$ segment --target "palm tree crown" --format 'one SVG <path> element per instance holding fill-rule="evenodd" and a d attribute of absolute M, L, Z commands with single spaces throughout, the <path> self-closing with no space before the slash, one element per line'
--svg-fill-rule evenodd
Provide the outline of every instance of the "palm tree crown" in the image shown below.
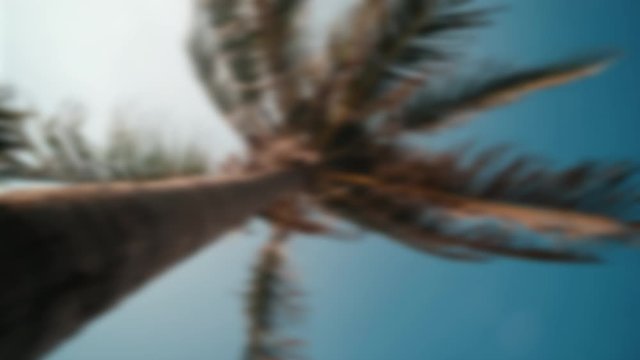
<path fill-rule="evenodd" d="M 628 164 L 583 163 L 561 172 L 553 172 L 547 164 L 522 156 L 503 164 L 504 147 L 490 149 L 465 162 L 466 148 L 437 154 L 419 152 L 400 145 L 403 134 L 428 133 L 459 124 L 477 113 L 515 101 L 532 92 L 599 73 L 612 59 L 606 55 L 576 58 L 529 69 L 499 73 L 481 80 L 460 78 L 441 86 L 433 85 L 444 80 L 440 70 L 450 64 L 461 66 L 450 40 L 459 32 L 489 24 L 492 10 L 474 7 L 473 1 L 423 0 L 363 0 L 332 33 L 325 53 L 312 57 L 304 46 L 300 22 L 305 0 L 266 0 L 244 1 L 212 0 L 199 2 L 199 14 L 190 48 L 195 69 L 214 104 L 218 105 L 232 125 L 244 136 L 257 155 L 265 144 L 282 137 L 294 139 L 300 149 L 316 153 L 319 160 L 314 171 L 314 186 L 303 194 L 291 196 L 261 215 L 281 232 L 328 233 L 332 227 L 314 222 L 308 214 L 325 211 L 429 254 L 462 261 L 483 261 L 494 255 L 544 261 L 591 262 L 598 258 L 577 246 L 584 239 L 628 239 L 637 235 L 637 225 L 625 218 L 638 199 L 629 195 L 628 181 L 635 168 Z M 274 304 L 248 311 L 254 327 L 277 310 L 274 292 L 254 290 L 251 303 Z M 253 343 L 250 359 L 279 358 L 283 348 L 263 340 L 260 347 Z M 280 240 L 269 243 L 258 264 L 267 264 L 274 246 L 282 247 L 286 242 Z M 256 279 L 276 270 L 257 266 Z M 266 299 L 255 300 L 259 293 Z"/>
<path fill-rule="evenodd" d="M 297 142 L 298 148 L 313 152 L 320 158 L 314 172 L 314 185 L 307 193 L 295 196 L 263 215 L 277 227 L 292 230 L 329 229 L 321 224 L 310 226 L 309 207 L 332 213 L 426 252 L 460 260 L 480 260 L 492 254 L 541 260 L 591 261 L 595 258 L 568 246 L 569 240 L 611 237 L 625 238 L 636 233 L 636 225 L 619 217 L 634 204 L 623 185 L 634 169 L 626 164 L 603 165 L 588 163 L 558 173 L 532 158 L 522 157 L 500 166 L 503 148 L 491 149 L 464 163 L 465 149 L 430 155 L 402 146 L 400 140 L 407 133 L 428 133 L 458 124 L 476 113 L 515 101 L 531 92 L 599 73 L 611 59 L 605 55 L 571 59 L 534 68 L 496 74 L 481 80 L 461 78 L 443 86 L 432 85 L 444 81 L 440 70 L 446 65 L 462 64 L 451 40 L 459 32 L 489 24 L 493 9 L 478 8 L 470 1 L 426 0 L 363 0 L 331 34 L 325 53 L 312 57 L 304 46 L 300 21 L 305 0 L 272 0 L 238 1 L 212 0 L 199 2 L 198 17 L 190 49 L 195 68 L 211 98 L 258 154 L 264 145 L 285 137 Z M 551 244 L 522 237 L 522 228 L 557 241 Z"/>

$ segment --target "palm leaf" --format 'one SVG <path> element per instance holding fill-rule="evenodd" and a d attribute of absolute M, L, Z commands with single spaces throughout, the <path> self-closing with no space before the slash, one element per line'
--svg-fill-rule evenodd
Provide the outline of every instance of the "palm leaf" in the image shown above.
<path fill-rule="evenodd" d="M 260 63 L 257 50 L 257 40 L 258 29 L 245 13 L 246 1 L 224 0 L 206 0 L 198 3 L 196 18 L 190 44 L 190 53 L 197 73 L 215 104 L 223 111 L 227 118 L 236 129 L 247 136 L 269 132 L 269 124 L 260 117 L 258 104 L 262 95 L 260 80 Z"/>
<path fill-rule="evenodd" d="M 300 68 L 304 51 L 301 38 L 302 32 L 297 23 L 300 21 L 301 12 L 307 0 L 255 0 L 259 14 L 260 30 L 259 40 L 265 60 L 268 74 L 273 83 L 273 88 L 281 114 L 288 114 L 302 94 L 303 78 L 296 75 L 296 71 Z"/>
<path fill-rule="evenodd" d="M 285 252 L 285 244 L 287 233 L 277 230 L 272 238 L 261 251 L 259 259 L 254 269 L 254 273 L 251 282 L 250 290 L 247 296 L 247 312 L 249 323 L 248 343 L 245 351 L 244 360 L 263 360 L 270 359 L 274 360 L 297 359 L 296 349 L 300 341 L 286 338 L 283 329 L 287 321 L 287 315 L 296 310 L 295 299 L 298 293 L 290 278 L 286 268 L 287 264 Z"/>
<path fill-rule="evenodd" d="M 520 204 L 549 207 L 565 210 L 574 210 L 617 217 L 632 213 L 638 209 L 637 189 L 635 185 L 638 173 L 638 167 L 628 163 L 622 163 L 602 165 L 594 162 L 582 163 L 561 171 L 557 171 L 545 161 L 525 156 L 507 157 L 508 152 L 502 147 L 486 149 L 466 162 L 462 152 L 456 151 L 432 155 L 416 154 L 393 150 L 387 159 L 381 160 L 375 165 L 376 176 L 399 186 L 412 184 L 484 199 L 510 202 Z"/>
<path fill-rule="evenodd" d="M 543 261 L 578 262 L 591 262 L 596 259 L 593 255 L 563 246 L 532 241 L 523 241 L 522 235 L 503 227 L 490 227 L 486 225 L 464 230 L 455 228 L 460 223 L 454 218 L 450 218 L 443 215 L 428 217 L 433 211 L 425 213 L 425 203 L 414 198 L 401 198 L 394 194 L 382 192 L 375 188 L 361 185 L 356 186 L 350 185 L 344 196 L 331 197 L 325 200 L 326 206 L 340 213 L 347 219 L 368 229 L 386 234 L 389 238 L 429 254 L 459 261 L 484 261 L 491 255 Z"/>
<path fill-rule="evenodd" d="M 8 155 L 9 152 L 22 146 L 22 142 L 15 129 L 19 124 L 23 116 L 23 114 L 0 108 L 0 154 L 3 154 L 3 157 Z"/>
<path fill-rule="evenodd" d="M 333 58 L 337 59 L 335 66 L 352 73 L 349 81 L 345 82 L 344 99 L 341 106 L 352 112 L 379 100 L 401 83 L 407 81 L 412 84 L 415 91 L 425 80 L 431 63 L 438 63 L 450 58 L 450 54 L 446 49 L 446 44 L 435 42 L 442 35 L 454 31 L 486 24 L 487 10 L 467 10 L 468 1 L 419 0 L 399 1 L 370 0 L 363 3 L 349 23 L 355 34 L 345 31 L 340 32 L 333 41 Z"/>
<path fill-rule="evenodd" d="M 413 204 L 406 215 L 412 219 L 427 210 L 436 211 L 447 218 L 442 222 L 474 220 L 498 220 L 492 227 L 491 236 L 513 233 L 513 229 L 525 229 L 556 238 L 572 239 L 579 238 L 620 238 L 637 237 L 639 229 L 634 219 L 625 218 L 637 212 L 640 199 L 633 185 L 637 171 L 636 167 L 625 164 L 602 166 L 595 164 L 582 164 L 563 171 L 553 171 L 548 164 L 524 156 L 500 163 L 504 149 L 490 149 L 480 154 L 471 161 L 463 161 L 462 152 L 453 152 L 430 156 L 410 154 L 405 150 L 388 147 L 380 147 L 369 155 L 332 164 L 337 173 L 324 174 L 329 187 L 347 187 L 342 196 L 358 198 L 372 196 L 389 202 Z M 352 166 L 354 161 L 361 165 L 358 170 Z M 384 208 L 393 208 L 385 204 L 375 205 Z M 361 209 L 372 205 L 358 205 Z"/>
<path fill-rule="evenodd" d="M 300 68 L 304 53 L 297 25 L 305 0 L 207 0 L 199 4 L 196 22 L 191 40 L 190 52 L 196 72 L 207 88 L 210 96 L 240 133 L 249 138 L 265 136 L 272 133 L 279 122 L 285 118 L 302 94 L 303 78 L 295 75 Z"/>
<path fill-rule="evenodd" d="M 17 155 L 18 152 L 28 146 L 22 129 L 26 120 L 29 116 L 28 113 L 12 109 L 9 103 L 11 96 L 10 90 L 0 87 L 0 176 L 8 173 L 15 172 L 22 166 L 21 160 Z"/>
<path fill-rule="evenodd" d="M 135 130 L 122 124 L 116 124 L 109 135 L 106 146 L 103 150 L 89 140 L 83 132 L 84 117 L 77 109 L 71 108 L 49 119 L 43 119 L 12 111 L 13 116 L 0 118 L 0 139 L 12 139 L 11 145 L 0 152 L 0 177 L 78 183 L 87 182 L 126 180 L 147 180 L 189 175 L 200 175 L 209 172 L 208 157 L 201 149 L 193 146 L 171 149 L 154 138 L 153 133 L 137 134 Z"/>
<path fill-rule="evenodd" d="M 492 201 L 470 196 L 464 196 L 435 189 L 419 184 L 395 183 L 391 185 L 369 178 L 336 174 L 330 178 L 342 183 L 355 184 L 366 187 L 377 194 L 420 202 L 426 207 L 436 208 L 451 218 L 464 219 L 478 218 L 483 219 L 490 218 L 499 220 L 508 224 L 514 223 L 522 226 L 529 230 L 541 233 L 558 234 L 571 238 L 626 236 L 632 235 L 636 230 L 632 225 L 606 217 L 566 210 L 518 205 L 505 202 Z"/>
<path fill-rule="evenodd" d="M 399 114 L 397 128 L 404 130 L 424 130 L 431 131 L 454 125 L 471 115 L 513 102 L 533 92 L 547 88 L 557 86 L 599 73 L 611 62 L 612 57 L 607 55 L 575 59 L 560 62 L 537 68 L 521 70 L 493 77 L 475 84 L 470 81 L 460 81 L 458 85 L 447 84 L 451 88 L 459 88 L 459 92 L 452 94 L 443 93 L 442 89 L 421 91 L 416 96 Z"/>

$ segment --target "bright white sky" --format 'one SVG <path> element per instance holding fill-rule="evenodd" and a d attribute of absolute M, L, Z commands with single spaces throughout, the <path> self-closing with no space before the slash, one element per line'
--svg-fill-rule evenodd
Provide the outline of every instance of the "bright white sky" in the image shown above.
<path fill-rule="evenodd" d="M 134 118 L 150 122 L 177 140 L 196 133 L 201 135 L 199 141 L 207 141 L 217 149 L 227 149 L 234 143 L 226 128 L 211 119 L 217 117 L 192 75 L 183 51 L 190 9 L 182 0 L 112 0 L 108 1 L 88 0 L 3 0 L 6 32 L 3 43 L 6 54 L 2 81 L 16 87 L 26 100 L 44 114 L 50 114 L 65 101 L 78 101 L 89 109 L 92 133 L 96 134 L 117 109 L 124 109 Z"/>
<path fill-rule="evenodd" d="M 0 51 L 5 64 L 0 62 L 0 83 L 7 83 L 17 88 L 27 101 L 42 113 L 48 114 L 54 111 L 65 101 L 78 101 L 90 110 L 91 133 L 99 134 L 103 124 L 111 118 L 114 110 L 123 108 L 133 117 L 142 119 L 166 130 L 172 140 L 182 138 L 193 139 L 194 134 L 216 152 L 225 151 L 237 145 L 227 128 L 214 119 L 219 116 L 212 108 L 191 72 L 184 50 L 184 40 L 188 33 L 191 8 L 191 1 L 181 0 L 0 0 L 0 27 L 5 33 L 0 32 Z M 313 23 L 318 28 L 331 19 L 331 15 L 349 5 L 352 1 L 324 0 L 314 2 Z"/>

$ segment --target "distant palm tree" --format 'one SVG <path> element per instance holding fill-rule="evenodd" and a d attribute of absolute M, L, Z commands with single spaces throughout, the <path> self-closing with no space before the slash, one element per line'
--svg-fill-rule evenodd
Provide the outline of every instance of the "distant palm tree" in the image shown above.
<path fill-rule="evenodd" d="M 410 149 L 400 141 L 408 134 L 428 133 L 459 124 L 476 113 L 512 102 L 531 92 L 598 73 L 610 60 L 609 56 L 578 58 L 530 69 L 476 75 L 472 78 L 444 76 L 454 69 L 467 70 L 455 51 L 454 33 L 488 24 L 492 9 L 476 9 L 470 0 L 362 0 L 344 22 L 331 33 L 326 51 L 313 57 L 305 47 L 302 26 L 304 0 L 199 0 L 190 50 L 197 74 L 213 102 L 246 140 L 251 154 L 249 162 L 228 168 L 246 174 L 258 174 L 272 168 L 303 180 L 287 184 L 281 174 L 277 185 L 256 180 L 254 189 L 255 203 L 245 197 L 237 206 L 260 210 L 256 215 L 272 223 L 276 236 L 261 253 L 249 298 L 250 333 L 246 359 L 286 359 L 291 343 L 275 336 L 282 287 L 289 288 L 281 277 L 287 233 L 330 234 L 334 225 L 318 220 L 320 213 L 328 213 L 429 254 L 460 261 L 484 261 L 495 255 L 533 260 L 571 262 L 594 262 L 598 254 L 586 252 L 585 240 L 630 240 L 638 237 L 638 224 L 628 216 L 640 197 L 630 181 L 634 167 L 624 163 L 603 165 L 589 162 L 556 173 L 546 164 L 525 156 L 504 163 L 506 147 L 493 148 L 471 158 L 466 148 L 437 154 Z M 33 153 L 32 147 L 8 130 L 0 139 L 8 173 L 23 174 L 28 166 L 16 153 Z M 195 178 L 180 184 L 194 191 L 182 206 L 198 201 L 197 190 L 212 184 Z M 78 180 L 87 181 L 86 170 L 106 167 L 85 156 Z M 63 180 L 73 180 L 75 172 L 65 170 Z M 6 124 L 20 116 L 7 111 Z M 152 178 L 182 174 L 156 172 Z M 153 218 L 142 224 L 152 227 L 158 219 Z M 201 216 L 195 221 L 204 222 L 215 219 Z M 40 170 L 38 177 L 51 175 Z M 144 182 L 137 190 L 146 192 Z M 119 205 L 121 212 L 133 211 Z M 126 174 L 109 178 L 127 178 Z"/>

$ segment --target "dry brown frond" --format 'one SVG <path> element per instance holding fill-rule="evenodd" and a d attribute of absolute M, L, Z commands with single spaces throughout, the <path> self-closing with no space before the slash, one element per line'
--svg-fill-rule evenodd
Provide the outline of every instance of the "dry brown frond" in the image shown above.
<path fill-rule="evenodd" d="M 426 206 L 437 208 L 445 213 L 450 217 L 464 220 L 476 218 L 487 219 L 491 218 L 503 221 L 507 223 L 517 224 L 530 230 L 545 233 L 557 234 L 572 238 L 586 238 L 616 236 L 627 236 L 634 232 L 633 228 L 622 222 L 607 217 L 550 208 L 538 208 L 486 200 L 454 194 L 417 184 L 386 184 L 374 178 L 344 174 L 329 174 L 329 179 L 340 183 L 367 187 L 371 191 L 391 197 L 402 199 L 409 199 L 413 202 L 421 201 Z"/>
<path fill-rule="evenodd" d="M 627 163 L 601 164 L 588 162 L 560 171 L 555 171 L 551 165 L 541 160 L 525 156 L 520 156 L 506 161 L 508 151 L 503 147 L 489 148 L 472 159 L 465 161 L 463 152 L 453 152 L 429 155 L 410 153 L 396 149 L 388 149 L 372 161 L 370 172 L 375 173 L 375 177 L 398 186 L 418 186 L 436 189 L 465 196 L 536 206 L 579 211 L 616 217 L 628 216 L 638 204 L 633 195 L 639 192 L 634 185 L 638 167 Z"/>
<path fill-rule="evenodd" d="M 479 85 L 467 84 L 453 84 L 448 87 L 461 89 L 460 93 L 447 95 L 446 90 L 438 92 L 426 91 L 417 95 L 412 101 L 400 114 L 398 127 L 406 131 L 419 130 L 433 131 L 458 124 L 475 113 L 488 110 L 514 102 L 533 92 L 547 88 L 561 85 L 600 73 L 612 61 L 612 56 L 597 56 L 560 62 L 542 67 L 514 72 L 481 81 Z"/>
<path fill-rule="evenodd" d="M 325 204 L 343 215 L 349 220 L 366 228 L 383 233 L 391 239 L 430 254 L 460 261 L 483 261 L 490 255 L 495 255 L 542 261 L 581 262 L 591 262 L 595 260 L 594 256 L 556 245 L 541 244 L 536 242 L 524 242 L 519 234 L 506 228 L 483 226 L 479 226 L 469 229 L 457 229 L 458 219 L 439 215 L 431 218 L 425 214 L 425 205 L 420 199 L 400 198 L 394 194 L 389 195 L 361 185 L 351 188 L 347 196 L 338 196 L 326 199 Z"/>

